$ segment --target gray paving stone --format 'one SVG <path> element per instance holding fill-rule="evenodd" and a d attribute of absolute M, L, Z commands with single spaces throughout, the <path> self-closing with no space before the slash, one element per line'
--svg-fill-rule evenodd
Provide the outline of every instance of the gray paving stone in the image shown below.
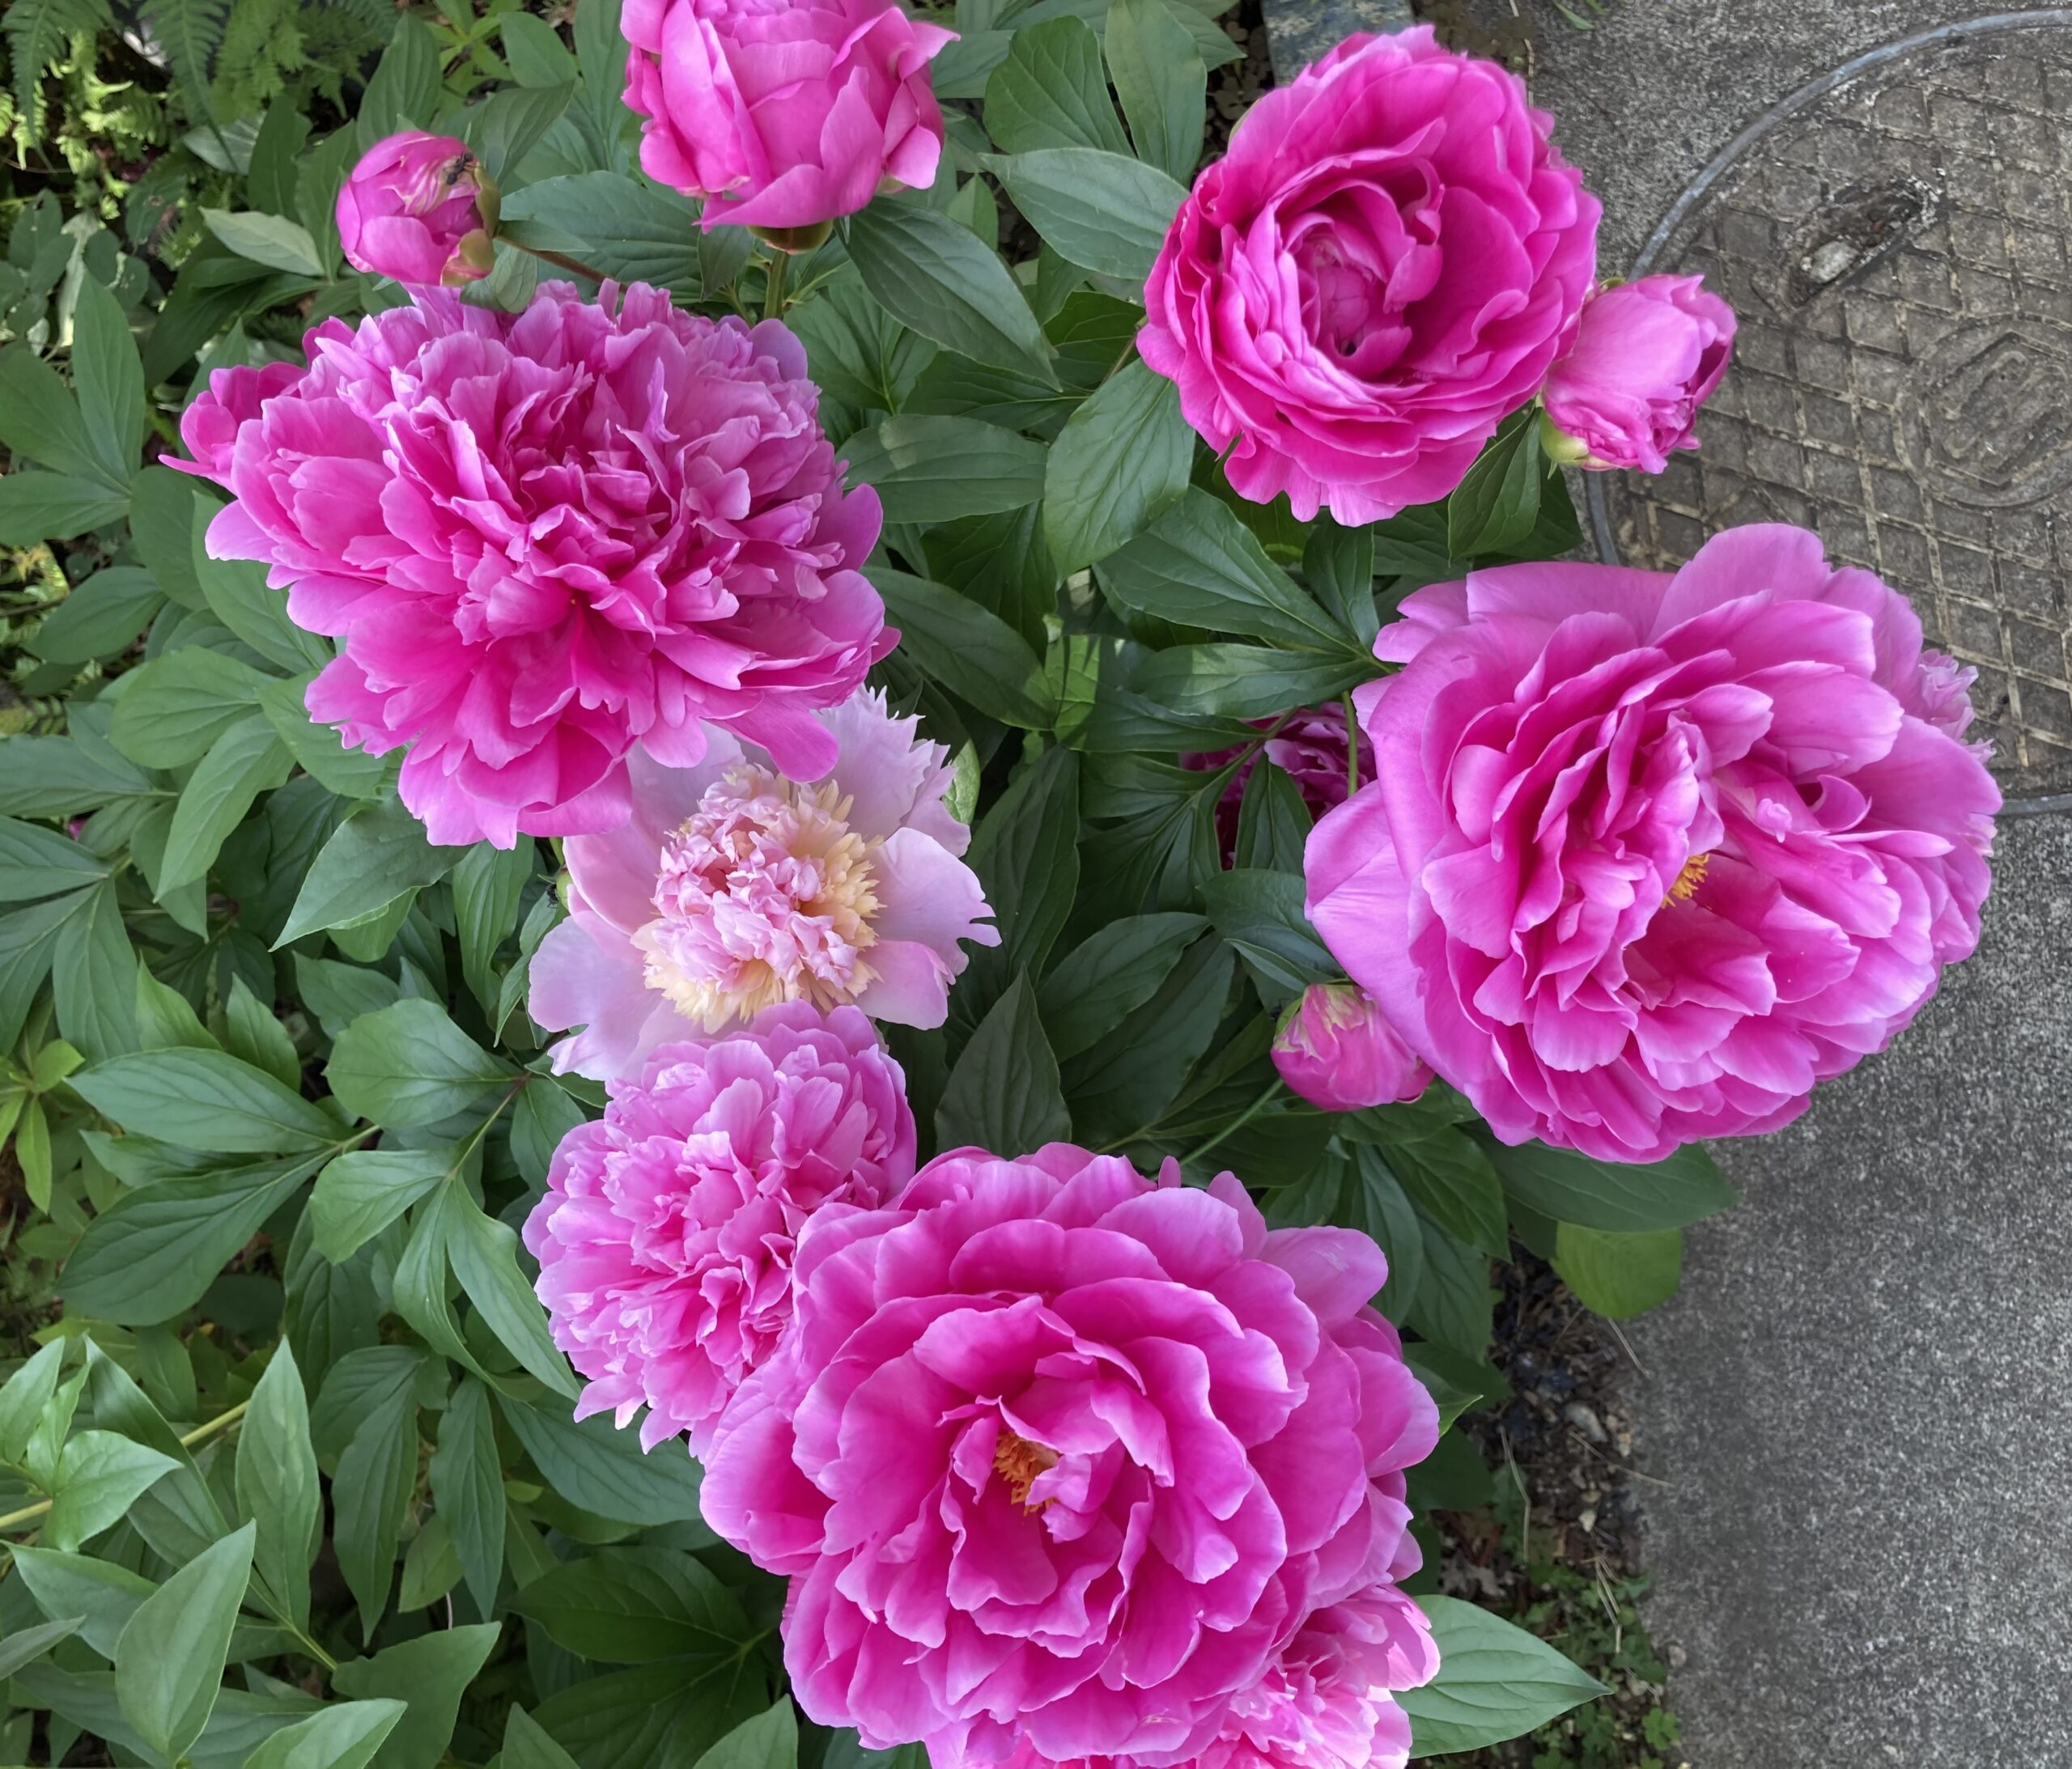
<path fill-rule="evenodd" d="M 1357 32 L 1386 32 L 1412 22 L 1410 0 L 1263 0 L 1276 80 L 1285 83 L 1310 62 L 1324 53 L 1342 39 Z"/>
<path fill-rule="evenodd" d="M 1804 1120 L 1769 1139 L 1714 1145 L 1744 1202 L 1691 1232 L 1682 1294 L 1627 1330 L 1646 1375 L 1632 1387 L 1638 1457 L 1662 1485 L 1645 1489 L 1651 1629 L 1686 1655 L 1670 1684 L 1692 1769 L 2062 1769 L 2072 1751 L 2072 818 L 2047 815 L 2006 820 L 1983 945 L 1893 1048 L 1823 1089 Z"/>

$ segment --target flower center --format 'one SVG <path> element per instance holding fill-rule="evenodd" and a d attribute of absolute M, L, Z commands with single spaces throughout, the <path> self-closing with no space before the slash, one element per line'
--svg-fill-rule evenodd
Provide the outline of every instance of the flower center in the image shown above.
<path fill-rule="evenodd" d="M 1662 900 L 1665 906 L 1673 902 L 1686 902 L 1694 898 L 1705 879 L 1710 858 L 1709 852 L 1702 852 L 1688 858 Z"/>
<path fill-rule="evenodd" d="M 1032 1514 L 1053 1501 L 1048 1499 L 1030 1504 L 1029 1495 L 1035 1479 L 1057 1464 L 1059 1458 L 1055 1451 L 1030 1441 L 1003 1427 L 994 1452 L 992 1468 L 1008 1484 L 1010 1499 Z"/>
<path fill-rule="evenodd" d="M 694 814 L 664 842 L 653 900 L 657 915 L 633 935 L 645 956 L 645 978 L 684 1014 L 711 1032 L 784 1000 L 807 999 L 825 1011 L 851 1000 L 876 975 L 862 956 L 876 941 L 875 844 L 848 828 L 849 800 L 832 780 L 817 787 L 799 785 L 761 767 L 744 765 L 707 788 Z"/>

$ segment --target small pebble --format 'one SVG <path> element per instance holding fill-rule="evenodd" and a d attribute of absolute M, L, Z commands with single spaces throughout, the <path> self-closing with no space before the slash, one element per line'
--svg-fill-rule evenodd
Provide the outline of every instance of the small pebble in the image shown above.
<path fill-rule="evenodd" d="M 1582 1402 L 1571 1402 L 1563 1408 L 1562 1416 L 1593 1444 L 1602 1445 L 1608 1442 L 1608 1434 L 1594 1411 Z"/>

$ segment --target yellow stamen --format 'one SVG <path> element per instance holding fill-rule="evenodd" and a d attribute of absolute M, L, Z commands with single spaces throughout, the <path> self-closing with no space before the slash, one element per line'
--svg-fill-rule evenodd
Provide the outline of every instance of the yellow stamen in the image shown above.
<path fill-rule="evenodd" d="M 1055 1466 L 1059 1459 L 1055 1452 L 1024 1439 L 1011 1431 L 1002 1429 L 993 1457 L 993 1469 L 1007 1483 L 1012 1500 L 1032 1515 L 1052 1501 L 1049 1498 L 1031 1504 L 1028 1495 L 1037 1477 Z"/>
<path fill-rule="evenodd" d="M 1709 852 L 1701 852 L 1688 859 L 1662 900 L 1665 906 L 1673 902 L 1688 901 L 1694 898 L 1706 877 L 1709 859 Z"/>

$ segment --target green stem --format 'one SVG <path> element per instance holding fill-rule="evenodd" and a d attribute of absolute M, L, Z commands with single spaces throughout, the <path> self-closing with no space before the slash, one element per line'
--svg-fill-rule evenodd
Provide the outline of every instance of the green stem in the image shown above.
<path fill-rule="evenodd" d="M 766 275 L 764 316 L 766 319 L 779 319 L 784 310 L 784 297 L 791 253 L 782 250 L 773 252 Z"/>
<path fill-rule="evenodd" d="M 245 1401 L 204 1423 L 180 1437 L 181 1446 L 190 1449 L 236 1424 L 245 1414 L 250 1403 Z M 0 1517 L 0 1530 L 14 1528 L 45 1516 L 51 1509 L 53 1501 L 48 1499 Z"/>
<path fill-rule="evenodd" d="M 1216 1135 L 1191 1152 L 1191 1159 L 1199 1160 L 1246 1126 L 1283 1091 L 1283 1084 L 1276 1076 L 1246 1110 Z"/>
<path fill-rule="evenodd" d="M 1348 800 L 1358 791 L 1360 783 L 1357 749 L 1359 731 L 1351 691 L 1348 690 L 1340 698 L 1346 728 L 1348 789 Z"/>
<path fill-rule="evenodd" d="M 513 245 L 546 263 L 571 272 L 601 284 L 608 279 L 604 273 L 579 259 L 556 251 L 521 244 L 506 235 L 504 243 Z"/>

